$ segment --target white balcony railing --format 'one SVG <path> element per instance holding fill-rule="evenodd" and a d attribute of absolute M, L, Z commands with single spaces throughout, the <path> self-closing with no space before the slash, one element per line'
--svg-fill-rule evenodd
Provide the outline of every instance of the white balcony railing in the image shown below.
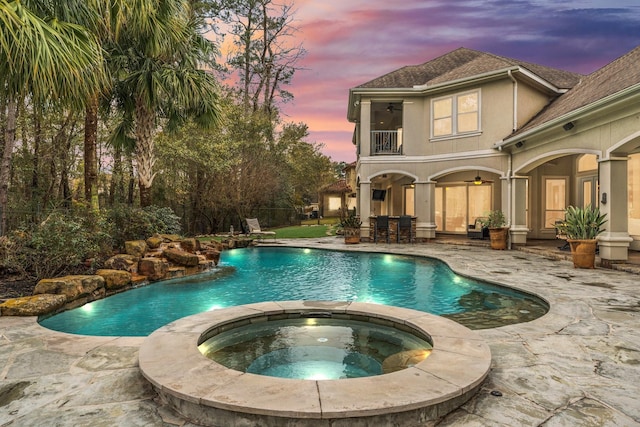
<path fill-rule="evenodd" d="M 371 131 L 371 155 L 397 155 L 402 154 L 402 134 L 398 131 Z"/>

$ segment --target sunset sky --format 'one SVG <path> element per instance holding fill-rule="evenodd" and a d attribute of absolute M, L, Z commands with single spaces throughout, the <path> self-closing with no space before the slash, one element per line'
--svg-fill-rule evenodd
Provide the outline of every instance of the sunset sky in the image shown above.
<path fill-rule="evenodd" d="M 355 162 L 355 148 L 352 144 L 353 125 L 346 120 L 346 113 L 349 89 L 406 65 L 420 64 L 460 47 L 464 47 L 581 73 L 588 74 L 640 45 L 640 2 L 636 0 L 586 0 L 563 2 L 552 0 L 404 0 L 400 2 L 385 0 L 293 0 L 297 36 L 308 53 L 299 64 L 303 69 L 296 72 L 292 85 L 288 88 L 296 99 L 282 107 L 287 121 L 307 123 L 310 131 L 308 141 L 325 144 L 323 152 L 335 161 Z"/>

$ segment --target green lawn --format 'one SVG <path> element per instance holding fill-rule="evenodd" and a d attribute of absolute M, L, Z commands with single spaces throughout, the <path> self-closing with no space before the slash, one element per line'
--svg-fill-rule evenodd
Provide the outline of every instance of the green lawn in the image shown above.
<path fill-rule="evenodd" d="M 328 224 L 326 225 L 307 225 L 295 226 L 279 228 L 271 230 L 276 232 L 276 238 L 313 238 L 331 236 L 335 235 L 335 226 Z"/>
<path fill-rule="evenodd" d="M 276 238 L 285 238 L 289 239 L 298 238 L 314 238 L 330 236 L 335 236 L 338 220 L 329 218 L 329 219 L 321 219 L 321 225 L 317 225 L 317 220 L 303 221 L 303 225 L 269 229 L 268 231 L 272 231 L 276 232 Z M 204 242 L 213 240 L 220 241 L 228 237 L 220 235 L 222 236 L 204 236 L 198 238 Z M 269 240 L 270 236 L 263 236 Z M 306 221 L 308 225 L 304 224 Z"/>
<path fill-rule="evenodd" d="M 328 218 L 302 220 L 301 223 L 303 225 L 334 225 L 339 223 L 340 222 L 340 218 L 336 217 L 326 217 Z"/>

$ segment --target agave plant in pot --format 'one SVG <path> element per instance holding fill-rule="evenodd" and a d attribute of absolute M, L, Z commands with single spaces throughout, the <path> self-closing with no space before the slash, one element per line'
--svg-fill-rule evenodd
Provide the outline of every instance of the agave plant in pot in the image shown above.
<path fill-rule="evenodd" d="M 483 219 L 481 221 L 483 227 L 487 227 L 489 229 L 490 243 L 491 249 L 504 250 L 507 248 L 508 228 L 506 225 L 506 220 L 504 214 L 501 210 L 493 210 Z"/>
<path fill-rule="evenodd" d="M 362 224 L 361 220 L 356 214 L 356 209 L 354 208 L 351 212 L 347 211 L 347 215 L 342 214 L 341 217 L 340 225 L 343 231 L 344 238 L 346 244 L 355 244 L 360 242 L 360 228 Z"/>
<path fill-rule="evenodd" d="M 583 208 L 572 206 L 566 208 L 564 221 L 558 225 L 559 231 L 566 237 L 571 249 L 572 257 L 575 268 L 594 268 L 595 264 L 595 257 L 597 241 L 597 236 L 604 231 L 603 225 L 607 222 L 605 214 L 601 214 L 598 207 L 593 207 L 589 205 Z"/>

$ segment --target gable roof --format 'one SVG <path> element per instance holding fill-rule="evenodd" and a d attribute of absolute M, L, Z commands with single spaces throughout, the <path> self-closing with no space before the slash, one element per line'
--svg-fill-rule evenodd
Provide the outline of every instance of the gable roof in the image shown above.
<path fill-rule="evenodd" d="M 571 114 L 571 113 L 614 95 L 634 86 L 638 86 L 638 92 L 640 88 L 640 45 L 631 51 L 587 76 L 578 84 L 552 102 L 536 116 L 521 128 L 512 134 L 509 138 L 519 135 L 551 121 Z"/>
<path fill-rule="evenodd" d="M 451 52 L 419 65 L 406 66 L 356 87 L 377 89 L 390 88 L 411 88 L 415 86 L 434 85 L 472 77 L 494 71 L 502 70 L 512 67 L 521 67 L 535 74 L 560 89 L 567 89 L 576 85 L 582 76 L 575 73 L 504 57 L 461 47 Z"/>
<path fill-rule="evenodd" d="M 345 179 L 341 179 L 333 183 L 326 185 L 320 189 L 319 193 L 348 193 L 353 192 L 351 188 L 347 183 Z"/>

